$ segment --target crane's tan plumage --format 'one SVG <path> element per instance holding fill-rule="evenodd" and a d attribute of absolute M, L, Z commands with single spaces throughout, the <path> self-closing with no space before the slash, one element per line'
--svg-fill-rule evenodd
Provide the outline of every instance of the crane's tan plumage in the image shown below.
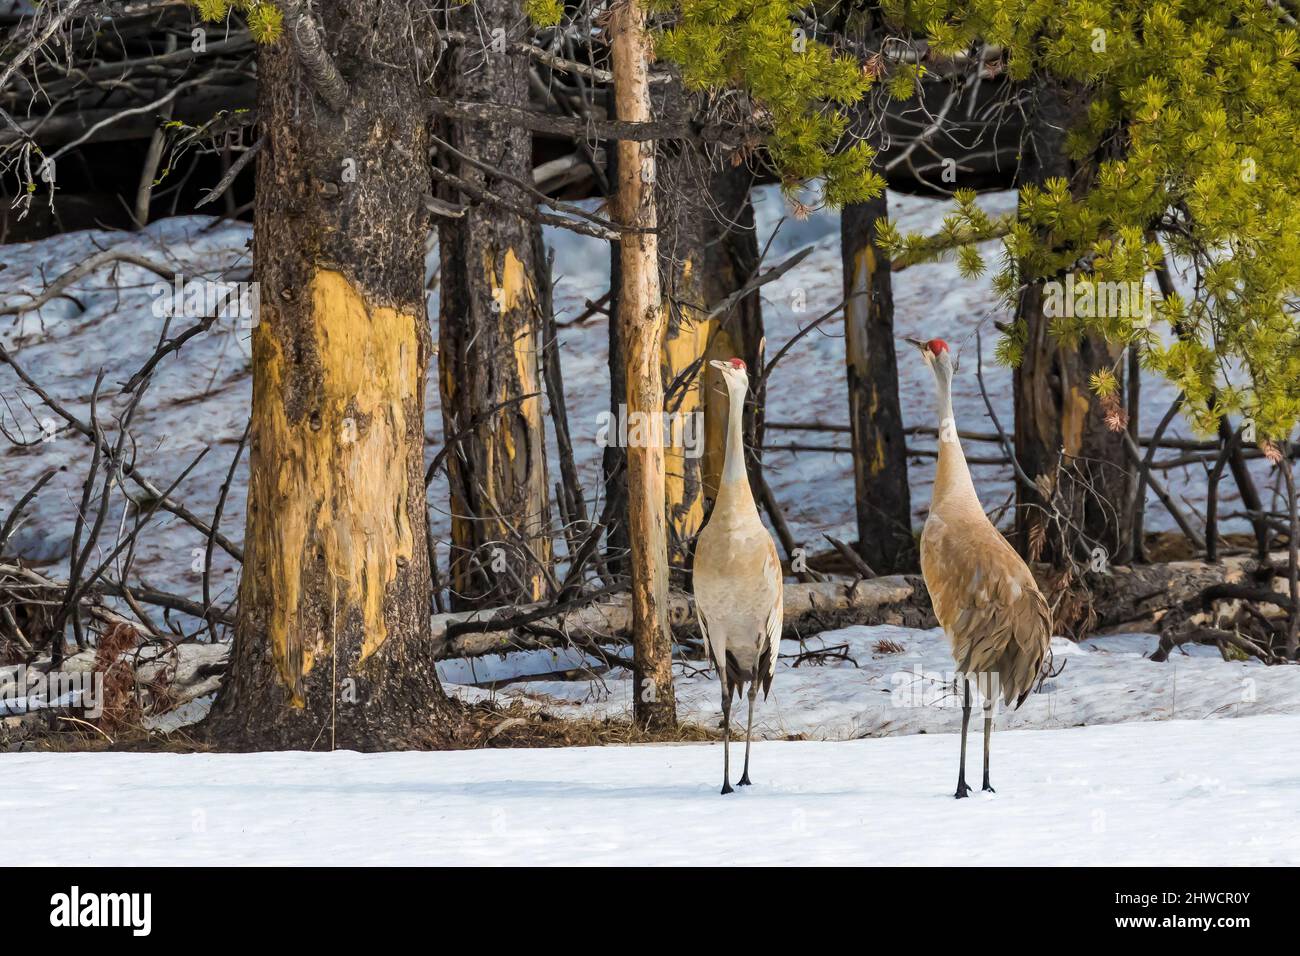
<path fill-rule="evenodd" d="M 694 575 L 696 604 L 711 661 L 724 681 L 724 688 L 740 698 L 744 684 L 758 680 L 766 697 L 776 668 L 782 620 L 782 594 L 780 565 L 774 543 L 760 521 L 756 527 L 733 523 L 715 509 L 713 518 L 698 538 Z"/>
<path fill-rule="evenodd" d="M 1004 702 L 1020 706 L 1040 674 L 1046 647 L 1042 636 L 1051 632 L 1048 607 L 1025 563 L 985 516 L 976 499 L 973 503 L 964 497 L 937 501 L 932 507 L 921 538 L 922 570 L 937 619 L 951 640 L 953 657 L 960 671 L 969 674 L 996 674 Z"/>
<path fill-rule="evenodd" d="M 749 717 L 747 722 L 745 768 L 739 784 L 748 784 L 749 749 L 756 692 L 760 684 L 766 698 L 776 669 L 783 619 L 783 577 L 774 541 L 763 524 L 753 498 L 743 461 L 742 420 L 747 380 L 743 361 L 711 362 L 721 372 L 729 394 L 730 408 L 723 473 L 710 521 L 698 536 L 693 567 L 695 602 L 705 642 L 721 683 L 724 725 L 724 794 L 732 791 L 729 781 L 729 746 L 731 697 L 740 698 L 745 685 L 749 684 Z"/>
<path fill-rule="evenodd" d="M 968 789 L 964 778 L 966 735 L 970 711 L 970 678 L 975 677 L 985 699 L 984 789 L 991 791 L 988 768 L 993 696 L 1019 707 L 1038 682 L 1050 644 L 1051 628 L 1050 611 L 1027 565 L 986 516 L 977 496 L 962 449 L 951 405 L 951 382 L 954 369 L 947 344 L 936 338 L 926 343 L 913 341 L 935 373 L 939 402 L 939 454 L 930 512 L 921 536 L 921 565 L 936 617 L 951 642 L 953 657 L 965 685 L 961 759 L 957 796 L 965 796 Z"/>

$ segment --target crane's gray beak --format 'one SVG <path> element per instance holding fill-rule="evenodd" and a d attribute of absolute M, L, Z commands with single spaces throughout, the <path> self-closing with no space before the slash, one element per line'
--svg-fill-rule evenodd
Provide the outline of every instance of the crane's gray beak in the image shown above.
<path fill-rule="evenodd" d="M 928 363 L 933 360 L 934 356 L 927 343 L 917 339 L 909 337 L 900 337 L 904 341 L 915 347 L 920 351 L 922 356 Z"/>
<path fill-rule="evenodd" d="M 710 360 L 708 365 L 720 371 L 726 371 L 729 367 L 728 363 L 718 360 Z"/>

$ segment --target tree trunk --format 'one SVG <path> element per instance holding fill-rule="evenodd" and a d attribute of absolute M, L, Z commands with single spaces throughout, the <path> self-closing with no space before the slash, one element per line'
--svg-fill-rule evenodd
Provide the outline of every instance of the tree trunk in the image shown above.
<path fill-rule="evenodd" d="M 602 458 L 605 504 L 603 513 L 609 517 L 605 522 L 605 551 L 604 562 L 612 575 L 625 578 L 629 575 L 628 558 L 630 547 L 627 532 L 627 494 L 626 449 L 617 442 L 611 440 L 606 443 Z M 612 421 L 618 422 L 625 410 L 627 387 L 627 367 L 622 335 L 622 309 L 620 304 L 622 285 L 621 243 L 610 243 L 610 292 L 607 329 L 608 333 L 609 413 Z M 617 184 L 619 154 L 616 147 L 606 150 L 606 181 Z M 604 102 L 608 116 L 617 116 L 613 86 L 605 90 Z M 609 197 L 608 207 L 616 211 L 617 197 Z"/>
<path fill-rule="evenodd" d="M 893 328 L 893 308 L 890 259 L 875 245 L 877 219 L 887 216 L 887 197 L 883 192 L 880 198 L 844 207 L 841 217 L 841 239 L 845 296 L 846 358 L 854 471 L 859 554 L 878 574 L 914 569 L 917 557 L 911 522 L 911 507 Z"/>
<path fill-rule="evenodd" d="M 258 160 L 254 265 L 261 292 L 260 322 L 253 335 L 253 393 L 248 513 L 239 615 L 230 670 L 207 728 L 217 744 L 238 748 L 375 749 L 444 741 L 453 710 L 440 689 L 430 634 L 429 572 L 424 544 L 426 513 L 422 476 L 424 383 L 431 345 L 425 308 L 423 249 L 429 225 L 424 210 L 428 137 L 413 58 L 415 42 L 402 4 L 392 0 L 344 0 L 321 8 L 326 45 L 352 89 L 340 114 L 312 95 L 289 39 L 259 48 L 259 117 L 266 143 Z"/>
<path fill-rule="evenodd" d="M 606 507 L 610 519 L 606 524 L 606 563 L 612 574 L 625 577 L 629 574 L 628 556 L 630 549 L 628 527 L 626 449 L 611 438 L 604 449 L 602 460 Z M 611 277 L 608 331 L 608 366 L 610 381 L 610 415 L 613 422 L 620 422 L 626 411 L 627 381 L 627 364 L 623 339 L 623 327 L 621 243 L 611 243 Z M 611 179 L 617 181 L 617 165 L 616 150 L 611 150 Z"/>
<path fill-rule="evenodd" d="M 618 314 L 622 347 L 627 363 L 627 414 L 643 420 L 642 440 L 627 442 L 628 525 L 634 630 L 635 721 L 651 729 L 670 729 L 676 722 L 667 598 L 668 579 L 665 510 L 665 469 L 662 428 L 663 390 L 660 369 L 666 318 L 661 300 L 655 223 L 655 144 L 618 141 L 617 211 L 623 225 L 647 231 L 624 233 L 621 239 L 621 291 Z M 637 0 L 623 0 L 611 9 L 612 59 L 617 117 L 623 121 L 646 122 L 651 119 L 648 67 L 651 45 L 645 27 L 645 10 Z"/>
<path fill-rule="evenodd" d="M 1108 562 L 1117 554 L 1122 534 L 1115 504 L 1127 500 L 1128 477 L 1122 433 L 1108 429 L 1102 404 L 1090 387 L 1089 378 L 1101 368 L 1114 369 L 1123 395 L 1123 369 L 1116 365 L 1119 349 L 1098 335 L 1085 335 L 1076 349 L 1061 345 L 1050 334 L 1050 318 L 1044 314 L 1044 285 L 1042 280 L 1031 283 L 1020 296 L 1017 318 L 1027 333 L 1024 355 L 1014 374 L 1015 419 L 1014 432 L 1016 454 L 1028 477 L 1060 485 L 1061 512 L 1069 525 L 1050 533 L 1043 512 L 1044 496 L 1017 483 L 1016 531 L 1020 550 L 1028 556 L 1062 565 L 1071 551 L 1078 557 L 1100 545 Z M 1033 160 L 1028 165 L 1026 181 L 1040 186 L 1052 177 L 1066 178 L 1075 194 L 1086 188 L 1094 168 L 1091 163 L 1076 163 L 1069 158 L 1064 142 L 1068 133 L 1085 119 L 1088 102 L 1083 88 L 1040 78 L 1030 119 L 1033 136 Z"/>
<path fill-rule="evenodd" d="M 756 291 L 723 314 L 710 318 L 711 309 L 746 283 L 759 265 L 758 243 L 749 191 L 754 175 L 742 166 L 733 166 L 725 157 L 715 162 L 683 142 L 661 146 L 657 174 L 661 274 L 668 317 L 662 361 L 666 408 L 682 422 L 684 441 L 670 441 L 666 453 L 669 560 L 672 567 L 690 567 L 695 537 L 703 526 L 708 502 L 716 496 L 723 463 L 730 401 L 719 374 L 708 365 L 709 360 L 741 357 L 750 369 L 753 384 L 761 370 L 763 329 L 760 299 Z M 745 446 L 752 476 L 761 464 L 762 388 L 748 395 L 745 413 Z M 677 84 L 664 96 L 665 108 L 684 115 L 693 105 Z M 708 195 L 707 204 L 697 198 Z"/>
<path fill-rule="evenodd" d="M 1135 343 L 1130 348 L 1128 367 L 1127 396 L 1128 427 L 1129 435 L 1135 445 L 1139 445 L 1140 437 L 1141 376 L 1140 353 L 1138 347 Z M 1135 502 L 1131 527 L 1126 530 L 1127 540 L 1123 555 L 1131 562 L 1143 563 L 1147 561 L 1144 526 L 1145 522 L 1145 492 Z"/>
<path fill-rule="evenodd" d="M 754 173 L 744 166 L 734 166 L 725 158 L 723 164 L 713 170 L 709 192 L 714 209 L 707 213 L 704 247 L 703 287 L 704 299 L 711 307 L 736 291 L 754 276 L 760 267 L 760 252 L 750 191 L 754 183 Z M 750 369 L 750 384 L 743 421 L 747 467 L 756 500 L 761 500 L 761 477 L 766 385 L 757 383 L 764 365 L 764 327 L 761 298 L 757 289 L 716 319 L 705 360 L 741 357 Z M 730 401 L 718 371 L 709 369 L 704 384 L 703 399 L 706 422 L 706 436 L 702 486 L 707 499 L 716 498 L 725 458 L 725 433 Z"/>
<path fill-rule="evenodd" d="M 466 435 L 448 457 L 452 533 L 450 566 L 453 607 L 461 608 L 540 600 L 547 592 L 552 553 L 544 423 L 542 411 L 541 340 L 543 296 L 537 284 L 548 280 L 544 260 L 538 259 L 540 225 L 495 206 L 470 203 L 463 218 L 440 220 L 441 282 L 439 329 L 439 380 L 445 436 Z M 447 71 L 448 96 L 456 100 L 527 105 L 529 59 L 492 52 L 476 43 L 451 46 Z M 532 175 L 531 136 L 520 127 L 494 123 L 454 123 L 444 137 L 461 153 L 527 182 Z M 527 28 L 519 0 L 478 0 L 453 12 L 456 28 L 475 36 L 479 21 Z M 460 178 L 524 207 L 532 198 L 517 188 L 449 155 L 437 160 Z M 445 198 L 462 203 L 465 197 L 450 191 Z"/>
<path fill-rule="evenodd" d="M 658 149 L 656 175 L 656 203 L 659 225 L 658 247 L 666 323 L 661 369 L 666 409 L 679 425 L 677 433 L 669 432 L 665 456 L 668 561 L 673 568 L 689 569 L 696 535 L 702 529 L 705 513 L 702 446 L 706 434 L 701 422 L 706 402 L 705 380 L 713 384 L 703 359 L 718 323 L 708 318 L 709 304 L 705 287 L 708 212 L 697 198 L 708 192 L 708 159 L 689 142 L 666 142 Z M 686 93 L 679 78 L 663 85 L 656 104 L 664 118 L 685 118 L 691 111 L 692 98 Z"/>

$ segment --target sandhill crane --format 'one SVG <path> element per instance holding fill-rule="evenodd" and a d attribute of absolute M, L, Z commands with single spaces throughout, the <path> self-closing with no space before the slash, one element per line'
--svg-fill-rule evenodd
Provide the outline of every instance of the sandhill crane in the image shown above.
<path fill-rule="evenodd" d="M 970 680 L 973 675 L 981 685 L 984 713 L 984 791 L 994 792 L 988 776 L 993 701 L 1000 690 L 1006 703 L 1019 707 L 1037 682 L 1050 644 L 1051 624 L 1048 607 L 1027 565 L 988 519 L 978 499 L 961 446 L 952 410 L 951 389 L 954 367 L 948 346 L 941 338 L 923 342 L 907 339 L 920 350 L 936 379 L 939 411 L 939 450 L 930 511 L 921 536 L 921 567 L 936 616 L 948 637 L 964 687 L 961 755 L 956 798 L 963 798 L 970 792 L 965 779 L 966 740 L 971 708 Z"/>
<path fill-rule="evenodd" d="M 695 601 L 706 645 L 721 682 L 724 737 L 724 778 L 721 794 L 732 793 L 729 777 L 730 710 L 732 692 L 739 699 L 745 684 L 749 684 L 744 770 L 738 785 L 749 785 L 749 756 L 755 700 L 760 681 L 766 699 L 776 667 L 783 615 L 782 573 L 775 545 L 760 518 L 747 478 L 743 448 L 743 411 L 748 382 L 745 363 L 737 357 L 725 362 L 711 360 L 710 365 L 721 372 L 729 395 L 729 414 L 723 470 L 718 494 L 709 521 L 698 536 L 693 569 Z"/>

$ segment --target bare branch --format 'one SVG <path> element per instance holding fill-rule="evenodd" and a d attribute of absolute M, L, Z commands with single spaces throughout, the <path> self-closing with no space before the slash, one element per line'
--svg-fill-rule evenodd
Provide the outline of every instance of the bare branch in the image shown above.
<path fill-rule="evenodd" d="M 324 47 L 322 32 L 315 19 L 302 0 L 278 0 L 285 17 L 285 25 L 309 83 L 318 96 L 335 112 L 342 112 L 350 96 L 348 85 Z"/>
<path fill-rule="evenodd" d="M 58 11 L 38 34 L 0 71 L 0 90 L 2 90 L 14 72 L 42 46 L 43 46 L 69 16 L 82 6 L 85 0 L 71 0 L 62 9 Z"/>
<path fill-rule="evenodd" d="M 265 143 L 265 136 L 261 136 L 253 145 L 248 148 L 232 163 L 227 171 L 214 187 L 199 201 L 194 205 L 196 210 L 220 198 L 233 183 L 236 178 L 258 153 Z"/>
<path fill-rule="evenodd" d="M 119 247 L 114 247 L 97 253 L 62 275 L 48 286 L 41 295 L 32 298 L 30 302 L 0 305 L 0 316 L 21 314 L 41 307 L 58 296 L 71 285 L 109 263 L 123 262 L 144 268 L 164 278 L 171 278 L 176 270 L 153 261 Z M 6 358 L 0 354 L 0 359 Z"/>

